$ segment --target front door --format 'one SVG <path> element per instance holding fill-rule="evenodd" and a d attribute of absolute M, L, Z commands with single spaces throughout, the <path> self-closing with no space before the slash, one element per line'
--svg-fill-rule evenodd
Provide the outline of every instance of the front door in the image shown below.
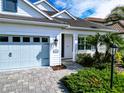
<path fill-rule="evenodd" d="M 73 44 L 73 36 L 69 34 L 65 34 L 64 37 L 64 58 L 72 58 L 73 54 L 73 46 L 72 48 Z"/>

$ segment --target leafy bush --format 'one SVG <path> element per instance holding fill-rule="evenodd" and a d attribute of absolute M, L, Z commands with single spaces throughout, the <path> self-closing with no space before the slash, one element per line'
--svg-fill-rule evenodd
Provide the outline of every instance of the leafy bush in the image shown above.
<path fill-rule="evenodd" d="M 110 68 L 111 64 L 109 63 L 97 63 L 99 64 L 94 64 L 94 67 L 97 69 L 102 70 L 108 68 Z"/>
<path fill-rule="evenodd" d="M 105 54 L 103 53 L 97 53 L 99 54 L 94 54 L 93 57 L 95 59 L 95 63 L 106 63 L 111 62 L 111 54 L 110 53 L 108 54 L 107 55 L 105 59 Z"/>
<path fill-rule="evenodd" d="M 102 60 L 104 60 L 104 56 L 106 56 L 102 53 L 96 54 L 98 55 L 94 54 L 92 57 L 90 54 L 83 53 L 85 54 L 78 54 L 77 57 L 77 63 L 78 63 L 84 66 L 85 67 L 95 67 L 99 69 L 103 69 L 107 67 L 105 66 L 108 66 L 109 61 L 110 63 L 111 57 L 112 56 L 109 56 L 106 63 Z M 108 63 L 107 64 L 107 62 L 108 62 Z"/>
<path fill-rule="evenodd" d="M 89 67 L 93 66 L 94 59 L 93 58 L 90 54 L 78 54 L 77 57 L 77 63 L 78 63 L 84 66 L 85 67 Z"/>
<path fill-rule="evenodd" d="M 111 92 L 110 85 L 110 70 L 108 69 L 100 70 L 93 68 L 91 69 L 86 69 L 82 70 L 75 74 L 72 74 L 63 78 L 62 81 L 66 87 L 67 87 L 70 92 L 71 93 L 123 93 L 124 91 L 124 75 L 119 75 L 116 73 L 114 73 L 114 84 L 113 84 L 114 86 L 112 91 Z"/>
<path fill-rule="evenodd" d="M 123 55 L 121 64 L 124 69 L 124 57 Z"/>
<path fill-rule="evenodd" d="M 122 56 L 121 52 L 116 52 L 115 57 L 117 63 L 122 63 L 123 59 L 122 61 Z"/>

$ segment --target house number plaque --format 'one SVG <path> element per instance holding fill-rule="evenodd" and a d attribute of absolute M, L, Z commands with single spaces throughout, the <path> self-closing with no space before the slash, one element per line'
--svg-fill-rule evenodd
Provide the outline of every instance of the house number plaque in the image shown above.
<path fill-rule="evenodd" d="M 54 53 L 59 53 L 59 50 L 58 49 L 54 49 L 53 52 Z"/>

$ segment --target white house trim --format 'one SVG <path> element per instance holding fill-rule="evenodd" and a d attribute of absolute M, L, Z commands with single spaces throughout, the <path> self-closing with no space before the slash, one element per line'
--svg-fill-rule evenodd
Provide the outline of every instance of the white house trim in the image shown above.
<path fill-rule="evenodd" d="M 35 5 L 42 3 L 42 2 L 46 0 L 39 0 L 39 1 L 32 3 Z"/>
<path fill-rule="evenodd" d="M 67 11 L 65 10 L 61 11 L 60 12 L 53 15 L 50 17 L 55 17 L 63 13 L 65 13 L 71 17 L 72 19 L 77 20 L 76 18 Z"/>
<path fill-rule="evenodd" d="M 74 63 L 76 60 L 76 56 L 78 53 L 77 48 L 78 50 L 78 34 L 73 34 L 73 59 Z"/>
<path fill-rule="evenodd" d="M 28 1 L 27 0 L 23 0 L 24 2 L 34 9 L 41 14 L 47 18 L 51 20 L 54 20 L 52 18 L 42 11 L 36 7 Z"/>
<path fill-rule="evenodd" d="M 17 23 L 26 24 L 39 25 L 46 26 L 59 27 L 65 29 L 75 30 L 84 31 L 95 31 L 108 32 L 118 32 L 116 30 L 106 29 L 96 29 L 81 27 L 73 27 L 69 25 L 65 24 L 54 23 L 40 22 L 32 21 L 22 20 L 12 19 L 0 18 L 0 22 L 4 22 L 13 23 Z"/>
<path fill-rule="evenodd" d="M 52 27 L 50 26 L 55 27 L 59 27 L 63 28 L 64 26 L 64 28 L 69 26 L 65 24 L 63 24 L 51 23 L 43 22 L 29 21 L 24 20 L 10 19 L 0 18 L 0 22 L 13 23 L 25 24 L 32 25 L 39 25 L 44 26 L 48 26 Z"/>
<path fill-rule="evenodd" d="M 74 30 L 78 30 L 82 31 L 80 30 L 92 31 L 96 31 L 99 32 L 97 31 L 106 32 L 118 32 L 116 30 L 106 29 L 102 29 L 90 28 L 86 27 L 88 28 L 84 27 L 79 27 L 69 26 L 67 27 L 65 28 L 67 29 Z"/>
<path fill-rule="evenodd" d="M 52 6 L 47 0 L 41 0 L 36 2 L 35 1 L 34 5 L 37 5 L 43 2 L 44 2 L 48 5 L 53 9 L 58 12 L 60 11 L 54 7 L 53 8 L 53 4 Z"/>

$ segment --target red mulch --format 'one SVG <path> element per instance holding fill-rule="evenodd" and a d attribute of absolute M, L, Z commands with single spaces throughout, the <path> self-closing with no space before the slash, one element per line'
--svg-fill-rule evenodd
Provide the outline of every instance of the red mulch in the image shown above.
<path fill-rule="evenodd" d="M 52 68 L 54 71 L 66 69 L 66 66 L 62 64 L 63 65 L 52 66 Z"/>

